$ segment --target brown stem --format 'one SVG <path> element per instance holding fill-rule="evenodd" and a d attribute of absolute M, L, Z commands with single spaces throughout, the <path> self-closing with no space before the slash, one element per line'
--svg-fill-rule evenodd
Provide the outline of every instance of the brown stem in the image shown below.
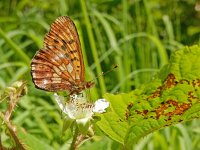
<path fill-rule="evenodd" d="M 15 101 L 14 99 L 13 101 L 12 96 L 10 96 L 10 99 L 8 108 L 5 114 L 5 121 L 9 121 L 10 119 L 10 117 L 17 103 L 19 98 L 16 97 Z"/>

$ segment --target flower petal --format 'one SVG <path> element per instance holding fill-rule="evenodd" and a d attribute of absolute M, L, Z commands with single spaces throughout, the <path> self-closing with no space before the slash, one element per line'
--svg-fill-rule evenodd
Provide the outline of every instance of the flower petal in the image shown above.
<path fill-rule="evenodd" d="M 54 96 L 57 103 L 60 108 L 63 112 L 67 114 L 66 108 L 65 110 L 66 104 L 64 99 L 65 98 L 56 94 L 58 93 L 54 93 Z"/>
<path fill-rule="evenodd" d="M 109 102 L 105 99 L 100 99 L 96 101 L 95 104 L 94 109 L 93 107 L 93 112 L 102 113 L 107 111 L 105 109 L 108 107 L 109 107 Z"/>

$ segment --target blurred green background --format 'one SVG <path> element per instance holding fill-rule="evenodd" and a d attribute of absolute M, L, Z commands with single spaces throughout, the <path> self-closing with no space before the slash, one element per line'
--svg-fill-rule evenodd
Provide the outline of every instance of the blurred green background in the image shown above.
<path fill-rule="evenodd" d="M 43 45 L 43 38 L 48 31 L 51 23 L 59 16 L 70 16 L 75 22 L 80 38 L 83 53 L 87 82 L 116 65 L 118 65 L 117 69 L 96 80 L 96 86 L 90 90 L 90 94 L 93 100 L 102 97 L 105 92 L 116 93 L 129 92 L 145 83 L 150 81 L 152 77 L 161 67 L 167 63 L 172 52 L 186 45 L 200 44 L 200 2 L 193 0 L 169 0 L 165 1 L 161 0 L 101 0 L 36 0 L 32 1 L 26 0 L 0 0 L 0 89 L 1 91 L 15 81 L 20 79 L 27 80 L 28 84 L 28 94 L 22 97 L 18 106 L 14 113 L 13 122 L 22 127 L 36 138 L 48 145 L 56 149 L 65 149 L 68 144 L 71 137 L 70 132 L 61 137 L 62 121 L 61 115 L 51 93 L 35 89 L 30 77 L 30 63 L 33 56 Z M 154 133 L 143 139 L 135 145 L 135 149 L 173 149 L 200 149 L 200 120 L 196 120 L 172 127 L 169 127 Z M 84 144 L 81 149 L 120 149 L 121 145 L 104 136 L 97 128 L 97 136 L 92 140 Z"/>

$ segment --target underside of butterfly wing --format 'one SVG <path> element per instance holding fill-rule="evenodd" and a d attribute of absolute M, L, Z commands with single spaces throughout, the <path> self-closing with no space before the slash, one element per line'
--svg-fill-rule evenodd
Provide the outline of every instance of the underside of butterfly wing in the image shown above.
<path fill-rule="evenodd" d="M 32 60 L 31 65 L 31 73 L 33 81 L 36 87 L 48 91 L 60 91 L 67 90 L 72 93 L 75 93 L 87 87 L 87 82 L 84 81 L 84 67 L 81 49 L 80 43 L 77 31 L 75 25 L 69 17 L 58 17 L 52 24 L 49 33 L 46 34 L 44 41 L 44 48 L 40 49 L 36 54 Z"/>

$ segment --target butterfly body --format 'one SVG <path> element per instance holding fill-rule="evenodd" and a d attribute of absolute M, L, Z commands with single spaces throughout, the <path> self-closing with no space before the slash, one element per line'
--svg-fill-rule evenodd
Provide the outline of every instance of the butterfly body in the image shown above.
<path fill-rule="evenodd" d="M 56 19 L 52 24 L 49 33 L 47 33 L 44 39 L 44 47 L 37 52 L 33 58 L 31 64 L 31 71 L 32 79 L 36 87 L 37 88 L 45 90 L 54 92 L 68 90 L 72 94 L 80 93 L 83 90 L 92 87 L 94 84 L 94 82 L 86 82 L 84 78 L 84 65 L 81 48 L 78 34 L 75 26 L 71 19 L 68 17 L 63 16 Z"/>

